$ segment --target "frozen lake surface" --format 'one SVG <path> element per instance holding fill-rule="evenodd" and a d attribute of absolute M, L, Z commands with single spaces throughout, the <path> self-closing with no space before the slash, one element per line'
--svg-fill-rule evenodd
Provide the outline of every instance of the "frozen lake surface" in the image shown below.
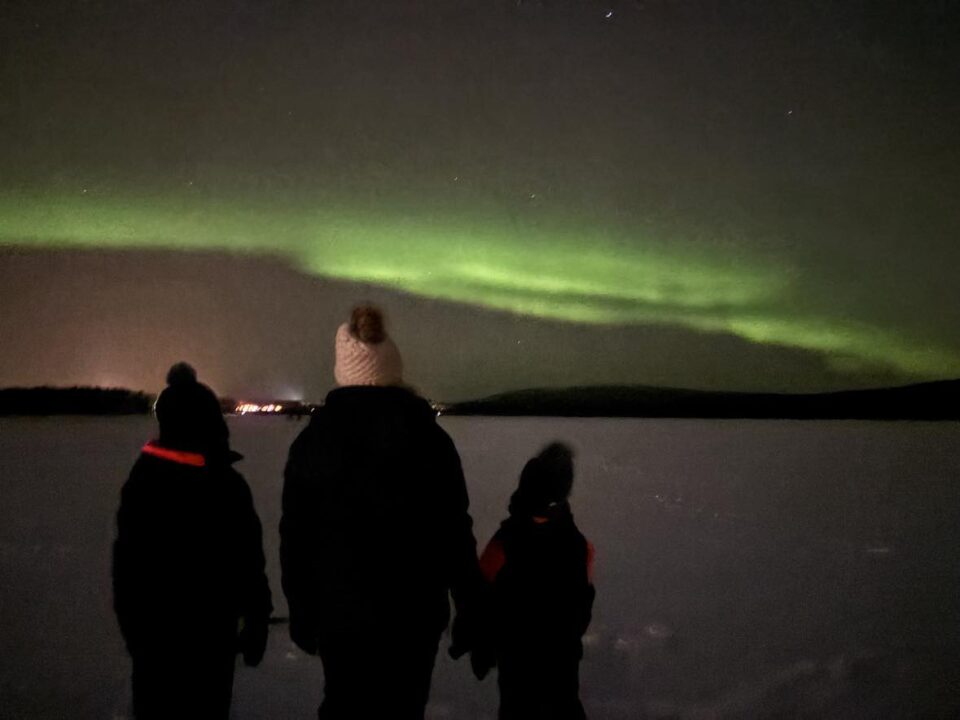
<path fill-rule="evenodd" d="M 523 463 L 549 439 L 567 439 L 578 451 L 573 507 L 579 526 L 597 547 L 597 601 L 582 668 L 582 695 L 591 719 L 830 718 L 960 717 L 960 424 L 948 423 L 442 418 L 462 454 L 480 546 L 498 526 Z M 155 430 L 150 418 L 0 419 L 0 716 L 10 718 L 124 719 L 129 706 L 129 663 L 112 613 L 109 568 L 118 492 L 142 444 Z M 268 652 L 260 668 L 238 670 L 234 694 L 233 718 L 313 718 L 322 693 L 321 663 L 298 652 L 281 625 L 272 629 Z M 247 456 L 237 467 L 249 481 L 262 522 L 276 614 L 287 614 L 279 583 L 278 534 L 282 472 L 288 446 L 304 424 L 272 418 L 231 418 L 234 447 Z M 473 720 L 496 717 L 495 676 L 476 684 L 466 662 L 454 663 L 440 652 L 427 717 Z"/>

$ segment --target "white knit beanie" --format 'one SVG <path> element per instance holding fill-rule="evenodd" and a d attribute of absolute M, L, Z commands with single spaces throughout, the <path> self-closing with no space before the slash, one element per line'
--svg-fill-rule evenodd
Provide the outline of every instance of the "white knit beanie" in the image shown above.
<path fill-rule="evenodd" d="M 335 344 L 335 364 L 334 373 L 337 384 L 341 386 L 388 386 L 401 384 L 403 369 L 399 350 L 384 330 L 382 315 L 378 309 L 369 305 L 362 305 L 354 308 L 350 322 L 342 324 L 337 330 Z"/>

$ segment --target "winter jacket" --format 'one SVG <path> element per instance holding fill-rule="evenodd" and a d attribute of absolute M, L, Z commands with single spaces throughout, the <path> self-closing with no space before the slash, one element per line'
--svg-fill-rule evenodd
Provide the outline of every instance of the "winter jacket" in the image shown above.
<path fill-rule="evenodd" d="M 244 651 L 249 662 L 259 660 L 272 607 L 262 551 L 261 527 L 246 480 L 230 465 L 239 455 L 215 458 L 149 443 L 135 464 L 122 490 L 113 555 L 114 604 L 120 627 L 132 655 L 205 654 Z M 238 626 L 245 626 L 243 637 L 238 638 Z"/>
<path fill-rule="evenodd" d="M 513 515 L 504 521 L 485 549 L 481 559 L 481 568 L 493 591 L 493 631 L 490 640 L 494 646 L 484 649 L 499 659 L 550 657 L 555 660 L 565 659 L 575 665 L 582 656 L 582 637 L 589 625 L 595 592 L 592 582 L 593 548 L 576 527 L 568 505 L 561 503 L 542 516 Z"/>
<path fill-rule="evenodd" d="M 291 636 L 306 651 L 315 652 L 318 637 L 340 633 L 364 633 L 364 637 L 438 636 L 449 621 L 448 591 L 452 592 L 459 616 L 453 630 L 469 636 L 471 624 L 458 622 L 461 615 L 468 618 L 474 611 L 482 587 L 464 479 L 458 454 L 451 440 L 435 421 L 435 414 L 425 401 L 401 387 L 351 386 L 334 389 L 289 450 L 283 494 L 283 514 L 280 527 L 282 580 L 290 611 Z"/>

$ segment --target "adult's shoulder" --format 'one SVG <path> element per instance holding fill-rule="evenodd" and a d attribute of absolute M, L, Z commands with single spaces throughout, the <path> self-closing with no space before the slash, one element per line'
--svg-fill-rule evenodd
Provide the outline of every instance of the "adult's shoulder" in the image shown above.
<path fill-rule="evenodd" d="M 312 412 L 305 427 L 298 433 L 291 445 L 291 451 L 310 443 L 311 438 L 322 432 L 325 424 L 327 421 L 328 412 L 325 406 L 321 406 L 315 408 Z"/>
<path fill-rule="evenodd" d="M 436 420 L 435 414 L 428 422 L 429 431 L 435 443 L 438 445 L 456 452 L 456 447 L 454 441 L 446 431 Z"/>

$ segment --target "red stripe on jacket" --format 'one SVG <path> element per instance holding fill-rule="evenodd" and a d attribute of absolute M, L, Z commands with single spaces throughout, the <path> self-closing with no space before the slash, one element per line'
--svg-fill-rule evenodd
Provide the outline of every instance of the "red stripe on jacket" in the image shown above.
<path fill-rule="evenodd" d="M 479 561 L 481 571 L 488 582 L 493 583 L 497 575 L 502 568 L 505 562 L 505 555 L 502 543 L 496 539 L 492 539 L 488 544 L 484 550 Z"/>
<path fill-rule="evenodd" d="M 143 453 L 162 459 L 180 464 L 196 467 L 203 467 L 206 465 L 205 458 L 202 454 L 176 450 L 162 447 L 150 440 L 142 449 Z"/>

